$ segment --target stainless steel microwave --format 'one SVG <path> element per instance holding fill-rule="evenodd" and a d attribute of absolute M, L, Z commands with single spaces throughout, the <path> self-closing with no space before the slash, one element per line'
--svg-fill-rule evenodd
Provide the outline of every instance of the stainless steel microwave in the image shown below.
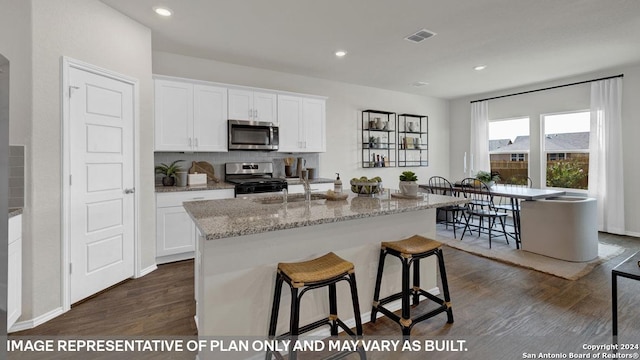
<path fill-rule="evenodd" d="M 270 122 L 249 121 L 239 120 L 228 120 L 228 150 L 256 150 L 273 151 L 278 150 L 279 136 L 279 131 L 278 126 Z"/>

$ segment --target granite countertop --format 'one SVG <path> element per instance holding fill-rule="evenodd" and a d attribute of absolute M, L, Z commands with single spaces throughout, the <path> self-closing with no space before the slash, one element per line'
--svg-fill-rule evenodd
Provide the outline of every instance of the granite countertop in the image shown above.
<path fill-rule="evenodd" d="M 328 223 L 434 208 L 450 205 L 466 203 L 467 199 L 423 193 L 419 199 L 402 199 L 391 196 L 390 192 L 397 193 L 397 190 L 388 190 L 383 194 L 375 198 L 365 197 L 359 197 L 351 192 L 346 200 L 332 201 L 323 199 L 311 200 L 308 204 L 303 201 L 294 201 L 295 197 L 290 195 L 290 199 L 285 205 L 281 201 L 281 197 L 268 197 L 276 203 L 266 204 L 265 198 L 208 200 L 184 203 L 185 209 L 208 240 L 233 237 Z"/>
<path fill-rule="evenodd" d="M 317 178 L 309 180 L 310 185 L 311 184 L 326 183 L 332 183 L 336 180 L 333 179 L 323 178 Z M 297 185 L 302 184 L 302 181 L 298 178 L 286 178 L 288 184 L 291 185 Z"/>
<path fill-rule="evenodd" d="M 10 218 L 14 217 L 23 213 L 23 209 L 21 208 L 9 208 L 8 211 L 9 211 L 8 216 L 8 218 Z"/>
<path fill-rule="evenodd" d="M 230 189 L 234 189 L 235 187 L 233 184 L 225 182 L 221 182 L 217 183 L 208 183 L 207 185 L 179 187 L 177 186 L 164 186 L 160 185 L 155 187 L 155 192 L 158 193 L 174 192 L 187 191 L 217 190 Z"/>

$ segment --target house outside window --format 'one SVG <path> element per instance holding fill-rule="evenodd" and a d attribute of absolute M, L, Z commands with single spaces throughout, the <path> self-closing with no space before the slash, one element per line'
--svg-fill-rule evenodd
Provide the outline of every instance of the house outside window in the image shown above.
<path fill-rule="evenodd" d="M 516 183 L 528 177 L 529 169 L 529 117 L 523 117 L 517 118 L 494 120 L 489 121 L 489 149 L 491 172 L 499 174 L 502 183 Z"/>
<path fill-rule="evenodd" d="M 543 154 L 542 172 L 544 184 L 548 187 L 582 191 L 586 191 L 588 184 L 589 154 L 590 111 L 578 111 L 565 113 L 542 115 L 544 134 L 544 139 L 542 148 Z"/>

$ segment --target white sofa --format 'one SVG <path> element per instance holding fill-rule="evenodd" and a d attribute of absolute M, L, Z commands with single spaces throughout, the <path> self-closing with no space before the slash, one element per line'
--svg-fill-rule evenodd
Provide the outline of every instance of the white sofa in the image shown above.
<path fill-rule="evenodd" d="M 566 196 L 536 201 L 525 201 L 521 203 L 521 242 L 523 250 L 563 260 L 575 262 L 585 262 L 595 259 L 598 254 L 597 212 L 596 199 L 590 198 Z"/>

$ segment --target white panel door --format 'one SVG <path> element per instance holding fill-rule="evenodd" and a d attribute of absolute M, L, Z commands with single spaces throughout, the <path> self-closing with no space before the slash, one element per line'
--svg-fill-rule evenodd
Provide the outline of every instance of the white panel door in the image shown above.
<path fill-rule="evenodd" d="M 133 137 L 134 113 L 133 85 L 75 68 L 69 68 L 69 84 L 72 89 L 70 97 L 70 183 L 70 287 L 71 303 L 76 302 L 134 275 L 134 197 L 133 193 L 134 179 L 134 141 Z"/>
<path fill-rule="evenodd" d="M 326 141 L 325 136 L 326 130 L 325 101 L 320 99 L 303 98 L 303 115 L 304 151 L 309 152 L 322 152 L 326 151 Z"/>
<path fill-rule="evenodd" d="M 301 150 L 301 130 L 300 123 L 302 119 L 302 98 L 300 97 L 285 95 L 278 95 L 278 111 L 279 133 L 279 152 L 297 152 Z"/>
<path fill-rule="evenodd" d="M 194 94 L 194 150 L 199 151 L 227 151 L 227 89 L 219 87 L 195 85 L 193 90 Z"/>
<path fill-rule="evenodd" d="M 195 141 L 193 138 L 193 85 L 184 83 L 162 80 L 155 80 L 155 87 L 154 105 L 155 113 L 155 150 L 174 151 L 191 151 Z"/>
<path fill-rule="evenodd" d="M 270 93 L 254 92 L 253 97 L 253 106 L 255 115 L 254 120 L 259 121 L 277 123 L 277 98 L 276 94 Z"/>

